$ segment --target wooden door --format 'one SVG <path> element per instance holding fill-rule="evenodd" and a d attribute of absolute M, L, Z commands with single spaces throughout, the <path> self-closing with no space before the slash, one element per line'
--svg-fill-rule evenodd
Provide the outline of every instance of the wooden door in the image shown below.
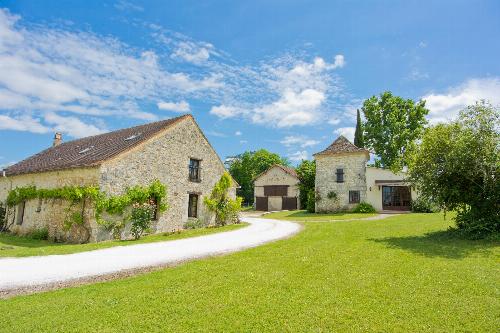
<path fill-rule="evenodd" d="M 295 197 L 282 197 L 282 209 L 285 210 L 296 210 L 297 208 L 297 198 Z"/>
<path fill-rule="evenodd" d="M 259 211 L 268 211 L 268 198 L 266 197 L 256 197 L 256 210 Z"/>

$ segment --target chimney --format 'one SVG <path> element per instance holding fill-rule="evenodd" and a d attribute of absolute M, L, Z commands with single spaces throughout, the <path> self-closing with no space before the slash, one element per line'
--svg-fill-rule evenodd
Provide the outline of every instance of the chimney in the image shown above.
<path fill-rule="evenodd" d="M 54 136 L 53 145 L 53 147 L 55 147 L 61 144 L 62 142 L 62 134 L 60 132 L 56 132 Z"/>

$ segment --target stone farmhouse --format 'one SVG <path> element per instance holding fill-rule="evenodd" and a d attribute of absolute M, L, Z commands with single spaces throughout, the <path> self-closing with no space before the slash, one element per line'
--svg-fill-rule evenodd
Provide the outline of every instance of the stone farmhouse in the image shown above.
<path fill-rule="evenodd" d="M 254 180 L 254 199 L 256 211 L 262 211 L 294 210 L 300 207 L 299 190 L 298 185 L 300 182 L 297 174 L 294 169 L 280 165 L 274 165 L 259 175 Z"/>
<path fill-rule="evenodd" d="M 368 150 L 356 146 L 344 137 L 340 136 L 329 146 L 324 150 L 313 155 L 316 161 L 316 171 L 315 188 L 317 196 L 316 212 L 325 212 L 351 209 L 361 202 L 366 202 L 372 205 L 377 211 L 390 210 L 410 210 L 411 201 L 416 198 L 417 194 L 404 180 L 404 174 L 395 174 L 388 170 L 367 166 L 370 156 Z"/>
<path fill-rule="evenodd" d="M 0 179 L 0 201 L 5 202 L 8 194 L 13 188 L 34 185 L 38 188 L 59 188 L 65 186 L 98 186 L 100 190 L 110 195 L 122 195 L 126 188 L 136 185 L 147 186 L 156 179 L 167 186 L 167 203 L 170 209 L 157 215 L 153 224 L 154 232 L 165 232 L 180 229 L 189 218 L 197 218 L 207 223 L 213 222 L 213 215 L 203 206 L 203 198 L 211 193 L 214 185 L 225 171 L 224 165 L 191 115 L 186 115 L 174 118 L 62 143 L 61 134 L 56 134 L 52 147 L 7 168 Z M 91 230 L 90 235 L 84 236 L 73 230 L 66 231 L 63 227 L 66 211 L 67 203 L 52 199 L 42 200 L 37 199 L 24 202 L 8 210 L 8 222 L 11 231 L 21 234 L 27 233 L 38 228 L 48 228 L 50 239 L 79 242 L 83 236 L 89 241 L 99 241 L 111 238 L 110 232 L 98 225 L 90 208 L 82 212 L 84 222 Z M 236 189 L 232 187 L 230 195 L 234 198 Z"/>

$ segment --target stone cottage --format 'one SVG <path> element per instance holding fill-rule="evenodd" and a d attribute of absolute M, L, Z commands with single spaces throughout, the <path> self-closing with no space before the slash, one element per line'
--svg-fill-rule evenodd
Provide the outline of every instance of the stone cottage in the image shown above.
<path fill-rule="evenodd" d="M 416 198 L 417 194 L 404 179 L 404 174 L 395 174 L 389 170 L 367 166 L 370 156 L 368 150 L 356 146 L 344 137 L 340 136 L 326 149 L 313 155 L 316 161 L 316 171 L 315 188 L 317 197 L 316 212 L 325 212 L 351 209 L 361 202 L 367 202 L 379 211 L 386 210 L 411 210 L 411 200 Z"/>
<path fill-rule="evenodd" d="M 213 222 L 213 217 L 203 205 L 203 198 L 210 194 L 214 185 L 225 171 L 224 165 L 191 115 L 186 115 L 175 118 L 156 122 L 62 143 L 60 134 L 56 134 L 52 147 L 7 168 L 0 179 L 0 200 L 4 203 L 10 190 L 19 187 L 34 185 L 38 188 L 59 188 L 65 186 L 98 186 L 100 190 L 110 195 L 120 195 L 129 187 L 136 185 L 147 186 L 156 179 L 167 186 L 167 203 L 170 209 L 157 215 L 153 224 L 154 232 L 165 232 L 181 229 L 189 218 L 197 218 L 207 223 Z M 89 235 L 82 235 L 74 230 L 65 231 L 63 225 L 66 215 L 67 202 L 52 199 L 42 200 L 37 199 L 24 202 L 8 210 L 8 222 L 11 231 L 22 234 L 41 228 L 48 228 L 50 238 L 77 242 L 86 241 L 98 241 L 108 239 L 112 236 L 97 224 L 91 207 L 82 212 Z M 235 198 L 235 187 L 230 194 Z"/>
<path fill-rule="evenodd" d="M 261 211 L 295 210 L 300 207 L 299 190 L 298 185 L 300 181 L 294 169 L 281 165 L 274 165 L 259 175 L 254 180 L 254 199 L 256 210 Z"/>

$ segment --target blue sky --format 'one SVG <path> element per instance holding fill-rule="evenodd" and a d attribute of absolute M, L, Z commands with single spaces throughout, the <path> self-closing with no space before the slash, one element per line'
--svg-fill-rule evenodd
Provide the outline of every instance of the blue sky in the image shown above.
<path fill-rule="evenodd" d="M 453 118 L 460 109 L 478 99 L 486 99 L 495 105 L 500 105 L 500 1 L 293 1 L 83 1 L 0 1 L 0 166 L 18 161 L 49 146 L 55 131 L 62 131 L 67 140 L 175 116 L 187 112 L 192 113 L 222 158 L 248 150 L 265 148 L 288 157 L 295 163 L 324 148 L 340 134 L 352 138 L 356 110 L 366 98 L 387 90 L 408 98 L 425 99 L 430 110 L 429 119 L 433 123 Z"/>

